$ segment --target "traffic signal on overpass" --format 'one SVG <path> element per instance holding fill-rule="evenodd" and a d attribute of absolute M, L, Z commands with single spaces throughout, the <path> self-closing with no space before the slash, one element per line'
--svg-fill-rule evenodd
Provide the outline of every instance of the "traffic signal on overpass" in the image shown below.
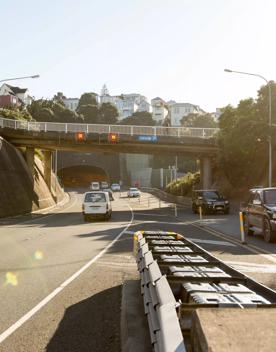
<path fill-rule="evenodd" d="M 115 143 L 119 142 L 119 134 L 117 133 L 109 133 L 108 136 L 108 142 L 111 143 Z"/>
<path fill-rule="evenodd" d="M 84 142 L 86 140 L 86 136 L 85 132 L 78 132 L 75 134 L 75 138 L 77 142 Z"/>

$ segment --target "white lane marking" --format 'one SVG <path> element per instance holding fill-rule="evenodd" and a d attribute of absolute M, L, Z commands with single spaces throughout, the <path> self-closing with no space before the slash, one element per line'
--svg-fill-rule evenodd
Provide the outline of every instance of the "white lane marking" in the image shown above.
<path fill-rule="evenodd" d="M 236 245 L 232 243 L 225 241 L 208 240 L 193 238 L 188 238 L 187 236 L 187 239 L 197 243 L 211 244 L 218 245 L 234 247 L 236 247 Z"/>
<path fill-rule="evenodd" d="M 20 225 L 34 222 L 38 222 L 40 220 L 47 218 L 52 217 L 56 215 L 64 210 L 68 210 L 72 208 L 76 203 L 78 199 L 75 195 L 74 198 L 73 203 L 71 203 L 68 207 L 64 208 L 63 208 L 59 210 L 54 213 L 46 214 L 48 215 L 38 214 L 42 216 L 39 216 L 38 218 L 26 220 L 27 221 L 20 222 L 13 224 L 5 226 L 3 227 L 7 228 L 11 228 L 13 227 L 15 228 Z"/>
<path fill-rule="evenodd" d="M 236 269 L 240 271 L 256 273 L 276 273 L 276 267 L 275 265 L 263 264 L 252 263 L 240 262 L 225 261 L 225 263 L 229 264 Z"/>
<path fill-rule="evenodd" d="M 125 234 L 132 235 L 136 232 L 134 231 L 125 231 Z"/>
<path fill-rule="evenodd" d="M 86 270 L 96 261 L 106 253 L 108 249 L 112 247 L 115 242 L 124 234 L 131 225 L 133 221 L 134 217 L 133 211 L 131 207 L 129 206 L 131 213 L 131 219 L 130 221 L 123 231 L 98 254 L 94 257 L 88 262 L 80 269 L 70 277 L 66 280 L 33 308 L 7 329 L 2 333 L 0 335 L 0 343 L 1 343 L 26 322 L 36 313 L 55 297 L 58 294 L 74 280 L 82 274 Z"/>
<path fill-rule="evenodd" d="M 166 217 L 169 215 L 161 214 L 156 214 L 142 213 L 137 212 L 139 211 L 134 211 L 136 217 L 137 215 L 140 216 L 138 215 L 145 216 L 149 216 L 153 217 L 152 216 L 162 217 Z"/>

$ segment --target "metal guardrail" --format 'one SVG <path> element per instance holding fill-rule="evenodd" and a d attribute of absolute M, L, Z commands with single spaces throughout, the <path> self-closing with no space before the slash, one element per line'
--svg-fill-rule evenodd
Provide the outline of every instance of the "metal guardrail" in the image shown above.
<path fill-rule="evenodd" d="M 194 137 L 207 139 L 209 138 L 213 138 L 219 129 L 217 128 L 200 128 L 178 127 L 145 126 L 115 125 L 93 124 L 64 123 L 46 122 L 42 122 L 19 120 L 8 119 L 0 116 L 0 128 L 8 128 L 20 130 L 52 132 L 73 133 L 78 132 L 106 134 L 109 133 L 117 133 L 125 135 L 156 136 L 162 136 L 179 138 L 184 137 Z"/>
<path fill-rule="evenodd" d="M 188 240 L 183 236 L 173 232 L 147 231 L 139 231 L 134 235 L 138 242 L 137 247 L 138 251 L 137 259 L 141 280 L 141 292 L 143 296 L 145 311 L 148 320 L 152 344 L 155 351 L 169 352 L 176 351 L 186 351 L 187 346 L 191 347 L 191 332 L 193 325 L 193 311 L 199 308 L 215 308 L 219 309 L 226 308 L 240 309 L 249 308 L 276 308 L 276 292 L 250 278 L 222 262 L 201 247 Z M 181 333 L 185 334 L 185 339 Z"/>

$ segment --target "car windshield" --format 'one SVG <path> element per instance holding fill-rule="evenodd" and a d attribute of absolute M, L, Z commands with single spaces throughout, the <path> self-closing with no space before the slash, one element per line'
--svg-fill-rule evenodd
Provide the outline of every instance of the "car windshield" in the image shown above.
<path fill-rule="evenodd" d="M 87 193 L 85 197 L 85 202 L 98 203 L 106 202 L 106 197 L 104 193 Z"/>
<path fill-rule="evenodd" d="M 130 191 L 138 191 L 138 189 L 136 188 L 130 188 Z"/>
<path fill-rule="evenodd" d="M 204 191 L 203 194 L 204 197 L 208 199 L 211 199 L 216 200 L 221 198 L 220 194 L 218 192 L 214 191 Z"/>
<path fill-rule="evenodd" d="M 276 189 L 272 189 L 274 190 L 265 190 L 264 193 L 264 203 L 267 204 L 276 204 Z"/>

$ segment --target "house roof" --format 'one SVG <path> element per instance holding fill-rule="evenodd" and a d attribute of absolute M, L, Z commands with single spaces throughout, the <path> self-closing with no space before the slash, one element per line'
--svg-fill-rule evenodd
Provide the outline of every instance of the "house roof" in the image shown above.
<path fill-rule="evenodd" d="M 27 88 L 23 88 L 11 86 L 7 84 L 5 85 L 11 90 L 13 94 L 25 93 L 28 89 Z"/>
<path fill-rule="evenodd" d="M 157 97 L 151 100 L 159 100 L 163 101 L 163 99 L 159 97 Z"/>

